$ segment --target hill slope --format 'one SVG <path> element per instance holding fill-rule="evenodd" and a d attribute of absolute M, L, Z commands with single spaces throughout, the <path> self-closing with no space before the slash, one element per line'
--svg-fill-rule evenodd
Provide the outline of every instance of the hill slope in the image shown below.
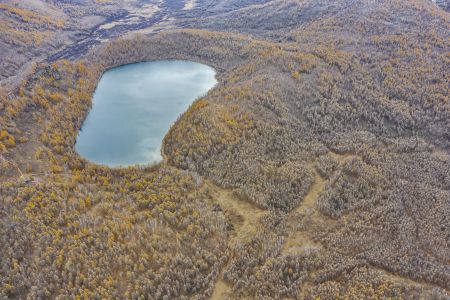
<path fill-rule="evenodd" d="M 159 6 L 173 18 L 142 28 L 118 30 L 116 34 L 138 30 L 140 35 L 126 35 L 73 54 L 71 46 L 59 52 L 72 60 L 53 58 L 53 62 L 40 64 L 0 106 L 0 253 L 0 296 L 7 298 L 49 298 L 218 299 L 376 299 L 383 298 L 416 299 L 446 299 L 450 297 L 450 167 L 449 34 L 449 14 L 428 0 L 340 1 L 219 1 L 199 0 L 187 10 L 183 1 L 164 1 Z M 164 140 L 164 163 L 145 168 L 111 169 L 90 164 L 73 151 L 77 133 L 90 108 L 92 94 L 103 71 L 125 63 L 157 59 L 188 59 L 211 65 L 218 71 L 218 85 L 189 108 L 171 128 Z"/>

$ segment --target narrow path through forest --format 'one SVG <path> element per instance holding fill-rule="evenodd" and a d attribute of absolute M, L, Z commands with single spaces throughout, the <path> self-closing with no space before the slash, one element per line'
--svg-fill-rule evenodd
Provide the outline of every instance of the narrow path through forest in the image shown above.
<path fill-rule="evenodd" d="M 310 237 L 309 232 L 312 226 L 319 222 L 323 222 L 322 218 L 316 208 L 315 205 L 316 200 L 325 189 L 327 181 L 322 178 L 317 172 L 314 167 L 314 163 L 307 166 L 313 169 L 314 177 L 314 182 L 308 193 L 300 204 L 290 217 L 301 216 L 303 225 L 301 229 L 294 231 L 286 240 L 282 250 L 282 254 L 298 254 L 308 249 L 320 249 L 321 245 L 313 241 Z"/>
<path fill-rule="evenodd" d="M 314 160 L 306 166 L 313 172 L 314 178 L 314 182 L 309 191 L 301 203 L 288 217 L 287 224 L 292 227 L 291 232 L 286 239 L 281 252 L 282 255 L 295 254 L 300 254 L 309 251 L 319 251 L 324 248 L 318 241 L 314 241 L 315 233 L 319 232 L 325 228 L 329 228 L 333 226 L 336 221 L 320 213 L 316 206 L 316 201 L 324 191 L 325 192 L 328 181 L 321 176 L 316 169 Z M 355 156 L 350 154 L 344 154 L 328 153 L 341 164 Z M 312 283 L 307 281 L 300 286 L 299 294 L 302 299 L 305 297 L 305 292 Z"/>
<path fill-rule="evenodd" d="M 210 182 L 205 182 L 215 203 L 219 204 L 224 213 L 233 226 L 233 232 L 229 239 L 228 245 L 230 256 L 234 255 L 235 247 L 239 244 L 247 241 L 255 235 L 257 231 L 260 218 L 268 212 L 251 203 L 238 198 L 232 191 L 220 188 Z M 227 268 L 226 264 L 222 269 L 222 270 L 214 287 L 214 291 L 211 298 L 212 300 L 226 299 L 230 293 L 231 289 L 230 285 L 223 280 L 223 273 Z"/>
<path fill-rule="evenodd" d="M 316 201 L 321 193 L 325 191 L 327 180 L 323 179 L 318 173 L 315 168 L 315 161 L 306 166 L 314 171 L 314 182 L 309 191 L 301 203 L 289 216 L 288 224 L 298 224 L 295 219 L 300 217 L 301 221 L 300 228 L 294 228 L 286 240 L 281 252 L 283 254 L 299 254 L 307 250 L 320 249 L 323 247 L 318 243 L 313 241 L 312 234 L 317 226 L 332 226 L 333 220 L 322 215 L 316 208 Z M 253 204 L 242 200 L 235 196 L 233 192 L 229 190 L 223 189 L 207 181 L 206 183 L 214 202 L 220 205 L 228 219 L 233 225 L 234 231 L 229 240 L 228 245 L 231 255 L 233 255 L 236 245 L 246 241 L 256 234 L 260 218 L 267 212 L 259 208 Z M 212 300 L 227 299 L 231 291 L 231 287 L 223 278 L 223 273 L 229 265 L 225 265 L 222 270 L 214 287 L 214 291 L 211 297 Z M 352 157 L 352 155 L 342 155 L 330 153 L 330 155 L 341 163 Z M 307 281 L 303 287 L 308 286 Z"/>
<path fill-rule="evenodd" d="M 282 250 L 282 254 L 298 254 L 308 249 L 319 249 L 323 248 L 320 244 L 312 240 L 312 234 L 318 226 L 332 226 L 334 221 L 331 219 L 326 217 L 319 212 L 316 207 L 316 202 L 320 195 L 324 192 L 328 181 L 320 176 L 315 167 L 316 162 L 315 161 L 308 164 L 306 167 L 313 171 L 314 178 L 314 182 L 307 194 L 299 206 L 292 212 L 288 218 L 288 224 L 299 224 L 298 228 L 294 228 L 292 233 L 286 240 Z M 329 155 L 338 161 L 341 165 L 346 161 L 355 156 L 350 154 L 338 154 L 330 152 Z"/>

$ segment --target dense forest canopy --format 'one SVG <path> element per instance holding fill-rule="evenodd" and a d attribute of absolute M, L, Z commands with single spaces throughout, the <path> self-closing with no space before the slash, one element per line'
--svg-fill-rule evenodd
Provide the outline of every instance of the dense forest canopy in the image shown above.
<path fill-rule="evenodd" d="M 16 1 L 0 3 L 2 64 L 2 82 L 0 113 L 0 299 L 446 299 L 450 298 L 450 110 L 449 91 L 450 49 L 450 18 L 445 1 L 414 0 L 337 0 L 300 1 L 278 0 L 162 1 L 152 10 L 152 18 L 143 17 L 131 25 L 129 19 L 154 1 L 132 1 L 121 8 L 119 1 L 39 1 L 52 8 L 48 13 L 31 6 L 27 10 Z M 163 139 L 163 162 L 153 166 L 113 169 L 89 163 L 74 151 L 77 134 L 91 107 L 93 93 L 102 74 L 110 68 L 129 63 L 162 59 L 184 59 L 203 63 L 216 68 L 218 85 L 182 114 Z M 105 39 L 99 43 L 72 37 L 54 48 L 44 34 L 56 38 L 80 30 L 77 18 L 89 18 L 94 26 L 89 33 Z M 111 14 L 124 22 L 111 32 L 97 27 Z M 15 50 L 22 62 L 13 62 Z M 23 66 L 33 56 L 32 67 Z"/>

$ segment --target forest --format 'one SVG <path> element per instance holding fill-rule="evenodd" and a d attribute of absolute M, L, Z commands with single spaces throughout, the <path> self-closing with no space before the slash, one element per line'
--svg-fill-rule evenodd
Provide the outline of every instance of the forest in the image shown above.
<path fill-rule="evenodd" d="M 97 45 L 79 59 L 37 63 L 30 76 L 13 91 L 0 96 L 0 254 L 0 299 L 450 299 L 450 103 L 449 99 L 450 25 L 448 12 L 428 0 L 338 1 L 256 1 L 248 7 L 212 14 L 202 19 L 180 21 L 181 27 L 155 33 L 132 34 Z M 217 70 L 218 86 L 192 104 L 171 128 L 163 140 L 162 164 L 114 169 L 89 163 L 74 151 L 77 135 L 91 107 L 92 96 L 103 73 L 110 68 L 134 62 L 181 58 L 206 64 Z M 228 0 L 223 7 L 235 5 Z M 198 6 L 211 1 L 200 0 Z"/>

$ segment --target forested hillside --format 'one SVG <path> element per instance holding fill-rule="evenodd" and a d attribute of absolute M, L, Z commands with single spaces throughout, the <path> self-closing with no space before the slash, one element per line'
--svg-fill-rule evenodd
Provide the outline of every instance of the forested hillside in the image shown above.
<path fill-rule="evenodd" d="M 199 0 L 187 10 L 178 1 L 164 1 L 163 9 L 176 8 L 170 28 L 143 30 L 106 41 L 71 58 L 41 61 L 9 94 L 2 95 L 0 109 L 0 299 L 450 299 L 450 103 L 449 96 L 450 42 L 450 15 L 442 7 L 428 0 L 388 1 L 337 0 L 301 1 L 280 0 L 268 1 Z M 74 149 L 77 134 L 92 105 L 92 95 L 104 70 L 128 63 L 163 59 L 186 59 L 210 65 L 217 71 L 218 85 L 194 103 L 171 128 L 163 142 L 163 162 L 154 166 L 113 169 L 95 165 L 80 157 Z M 42 22 L 53 28 L 67 25 L 39 14 L 29 16 L 31 23 Z M 22 13 L 0 6 L 0 13 L 15 16 Z M 25 24 L 27 39 L 38 28 Z"/>

